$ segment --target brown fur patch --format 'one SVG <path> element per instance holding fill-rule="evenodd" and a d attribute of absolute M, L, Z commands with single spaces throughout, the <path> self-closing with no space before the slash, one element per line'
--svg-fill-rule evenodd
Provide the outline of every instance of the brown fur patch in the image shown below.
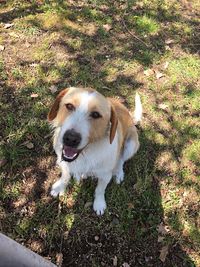
<path fill-rule="evenodd" d="M 58 95 L 56 98 L 56 99 L 53 104 L 48 114 L 48 120 L 51 121 L 55 119 L 57 115 L 59 108 L 61 100 L 65 94 L 69 91 L 68 87 L 67 89 L 62 90 Z"/>
<path fill-rule="evenodd" d="M 99 140 L 106 136 L 107 132 L 108 134 L 110 115 L 110 104 L 105 97 L 97 92 L 96 93 L 96 94 L 89 104 L 88 109 L 89 114 L 94 111 L 96 111 L 100 113 L 102 117 L 97 119 L 90 118 L 90 125 L 89 142 L 91 143 Z"/>
<path fill-rule="evenodd" d="M 69 88 L 67 92 L 67 93 L 64 94 L 60 100 L 59 104 L 59 108 L 56 115 L 55 119 L 56 125 L 62 125 L 65 119 L 70 115 L 72 111 L 67 110 L 66 105 L 66 104 L 70 103 L 71 104 L 76 108 L 80 105 L 80 93 L 83 92 L 83 89 L 79 88 Z"/>
<path fill-rule="evenodd" d="M 118 123 L 118 119 L 116 111 L 114 106 L 112 104 L 111 109 L 111 113 L 110 120 L 111 124 L 110 135 L 110 144 L 112 144 L 114 138 L 116 133 Z"/>
<path fill-rule="evenodd" d="M 124 105 L 120 103 L 120 101 L 114 98 L 108 98 L 108 99 L 111 103 L 111 104 L 114 108 L 116 112 L 118 121 L 118 125 L 117 130 L 119 134 L 119 144 L 120 150 L 123 146 L 124 140 L 130 136 L 131 137 L 133 137 L 136 142 L 138 142 L 137 137 L 137 131 L 134 125 L 133 120 L 128 110 Z"/>

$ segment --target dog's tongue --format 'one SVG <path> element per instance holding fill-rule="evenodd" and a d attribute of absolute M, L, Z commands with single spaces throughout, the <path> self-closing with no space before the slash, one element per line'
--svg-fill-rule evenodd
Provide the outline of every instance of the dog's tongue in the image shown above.
<path fill-rule="evenodd" d="M 67 146 L 64 145 L 63 150 L 63 154 L 65 158 L 72 159 L 76 157 L 79 151 L 78 149 Z"/>

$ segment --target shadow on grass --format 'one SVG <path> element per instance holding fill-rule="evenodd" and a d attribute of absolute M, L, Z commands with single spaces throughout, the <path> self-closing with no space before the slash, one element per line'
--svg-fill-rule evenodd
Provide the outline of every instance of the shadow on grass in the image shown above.
<path fill-rule="evenodd" d="M 36 4 L 26 5 L 29 3 L 24 3 L 25 6 L 17 7 L 17 5 L 10 10 L 9 11 L 1 12 L 0 17 L 0 21 L 4 23 L 11 23 L 14 19 L 19 18 L 25 17 L 31 14 L 31 15 L 40 13 L 44 12 L 40 9 L 40 6 Z"/>

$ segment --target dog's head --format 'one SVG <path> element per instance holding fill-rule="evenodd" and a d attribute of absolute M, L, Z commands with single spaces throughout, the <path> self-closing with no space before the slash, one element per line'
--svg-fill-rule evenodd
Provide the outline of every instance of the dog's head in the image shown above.
<path fill-rule="evenodd" d="M 89 144 L 97 141 L 107 136 L 110 138 L 110 145 L 112 142 L 116 132 L 118 121 L 116 112 L 110 101 L 98 92 L 92 89 L 72 88 L 74 87 L 60 91 L 48 115 L 48 120 L 52 123 L 54 127 L 60 127 L 59 137 L 63 146 L 62 155 L 63 160 L 70 162 L 76 159 L 84 148 Z"/>

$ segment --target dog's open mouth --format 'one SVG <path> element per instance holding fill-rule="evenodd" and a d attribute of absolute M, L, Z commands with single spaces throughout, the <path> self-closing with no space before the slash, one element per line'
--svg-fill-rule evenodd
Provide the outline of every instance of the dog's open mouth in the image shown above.
<path fill-rule="evenodd" d="M 63 147 L 62 156 L 63 160 L 70 162 L 74 161 L 78 156 L 80 153 L 82 151 L 76 148 L 71 147 L 64 145 Z"/>

